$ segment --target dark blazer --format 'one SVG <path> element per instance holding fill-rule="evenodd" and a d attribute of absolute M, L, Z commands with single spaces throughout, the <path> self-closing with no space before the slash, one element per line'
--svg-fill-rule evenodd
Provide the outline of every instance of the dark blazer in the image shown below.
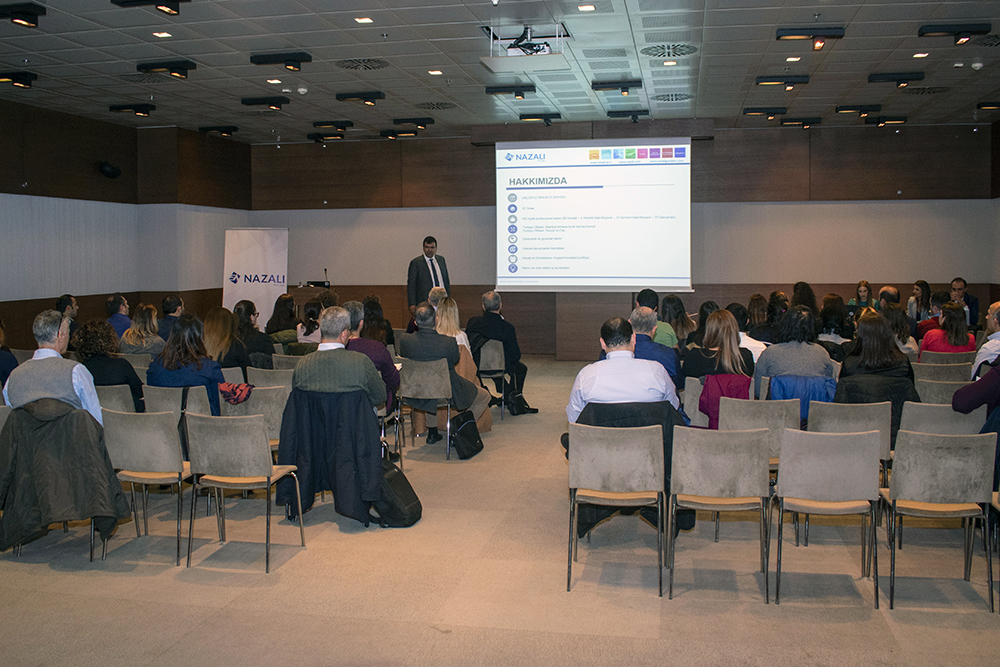
<path fill-rule="evenodd" d="M 398 354 L 402 357 L 418 361 L 431 361 L 444 358 L 448 361 L 452 392 L 452 406 L 461 411 L 468 409 L 476 398 L 478 389 L 475 384 L 461 377 L 455 370 L 455 365 L 459 362 L 460 354 L 457 343 L 454 337 L 443 335 L 432 329 L 423 329 L 411 334 L 400 335 Z M 405 401 L 420 410 L 430 412 L 436 412 L 436 402 L 431 400 Z"/>
<path fill-rule="evenodd" d="M 145 411 L 142 383 L 131 364 L 126 359 L 109 357 L 105 355 L 101 355 L 82 362 L 93 377 L 95 386 L 109 386 L 125 384 L 129 386 L 134 406 L 135 412 L 140 413 Z"/>
<path fill-rule="evenodd" d="M 408 269 L 407 287 L 408 306 L 414 306 L 426 300 L 428 293 L 435 286 L 425 256 L 422 254 L 410 261 Z M 443 286 L 450 295 L 450 280 L 445 259 L 440 255 L 435 255 L 443 282 Z"/>
<path fill-rule="evenodd" d="M 473 357 L 478 368 L 480 361 L 480 355 L 483 344 L 488 340 L 498 340 L 502 342 L 504 350 L 506 367 L 508 372 L 512 372 L 513 367 L 520 361 L 521 355 L 514 326 L 505 320 L 498 312 L 484 312 L 483 316 L 473 317 L 467 322 L 466 332 L 469 339 Z"/>

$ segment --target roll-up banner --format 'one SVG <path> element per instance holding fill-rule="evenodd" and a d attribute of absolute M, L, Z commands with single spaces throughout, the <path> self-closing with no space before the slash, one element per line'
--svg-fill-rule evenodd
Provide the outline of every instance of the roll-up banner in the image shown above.
<path fill-rule="evenodd" d="M 258 324 L 261 331 L 271 316 L 275 299 L 287 291 L 288 228 L 239 228 L 226 230 L 224 268 L 223 306 L 231 310 L 240 301 L 246 299 L 254 303 L 259 314 Z"/>

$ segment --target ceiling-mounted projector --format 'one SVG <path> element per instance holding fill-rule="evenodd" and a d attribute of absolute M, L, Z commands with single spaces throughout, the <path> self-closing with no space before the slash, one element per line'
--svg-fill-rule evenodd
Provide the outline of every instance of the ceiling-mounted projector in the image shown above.
<path fill-rule="evenodd" d="M 530 26 L 525 26 L 523 31 L 506 49 L 507 56 L 545 55 L 552 53 L 551 48 L 548 42 L 541 42 L 535 43 L 531 41 L 532 30 Z"/>

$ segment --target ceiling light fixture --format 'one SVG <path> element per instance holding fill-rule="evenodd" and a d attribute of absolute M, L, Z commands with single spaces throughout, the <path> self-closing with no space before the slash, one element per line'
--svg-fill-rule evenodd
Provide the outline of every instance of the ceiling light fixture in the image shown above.
<path fill-rule="evenodd" d="M 358 17 L 354 19 L 357 23 L 362 24 L 369 24 L 373 23 L 373 19 L 372 19 L 368 17 Z"/>
<path fill-rule="evenodd" d="M 887 125 L 895 125 L 907 123 L 907 117 L 898 116 L 900 117 L 868 117 L 865 121 L 866 124 L 873 124 L 879 127 L 883 127 Z"/>
<path fill-rule="evenodd" d="M 155 32 L 152 34 L 156 37 L 161 38 L 167 38 L 172 37 L 172 34 L 168 32 Z"/>
<path fill-rule="evenodd" d="M 393 140 L 405 137 L 414 137 L 418 136 L 417 130 L 383 130 L 379 132 L 381 137 Z"/>
<path fill-rule="evenodd" d="M 304 52 L 295 52 L 291 53 L 286 53 L 264 54 L 251 55 L 250 62 L 256 65 L 269 65 L 278 64 L 282 65 L 288 70 L 297 72 L 301 70 L 302 63 L 312 62 L 311 54 Z"/>
<path fill-rule="evenodd" d="M 179 2 L 168 0 L 161 0 L 155 3 L 155 7 L 157 10 L 172 16 L 179 14 Z"/>
<path fill-rule="evenodd" d="M 578 11 L 583 12 L 592 12 L 596 10 L 596 7 L 593 5 L 578 5 L 577 7 Z"/>
<path fill-rule="evenodd" d="M 858 113 L 860 118 L 865 118 L 872 113 L 877 113 L 881 111 L 881 105 L 876 104 L 872 105 L 851 105 L 837 106 L 834 111 L 839 114 L 845 114 Z"/>
<path fill-rule="evenodd" d="M 330 140 L 344 139 L 344 135 L 341 131 L 336 133 L 312 133 L 307 135 L 307 138 L 317 143 L 323 143 Z"/>
<path fill-rule="evenodd" d="M 536 85 L 528 84 L 526 85 L 496 86 L 487 86 L 485 89 L 486 94 L 493 95 L 512 94 L 517 100 L 523 100 L 525 93 L 536 93 Z"/>
<path fill-rule="evenodd" d="M 791 90 L 796 84 L 808 84 L 810 79 L 809 75 L 781 75 L 779 76 L 758 76 L 755 80 L 756 85 L 760 85 L 764 86 L 771 85 L 782 85 L 786 87 L 786 90 Z"/>
<path fill-rule="evenodd" d="M 671 60 L 667 60 L 669 61 L 664 61 L 663 64 L 665 66 L 675 66 L 678 64 L 677 61 Z"/>
<path fill-rule="evenodd" d="M 37 80 L 37 74 L 25 71 L 16 71 L 12 72 L 0 73 L 0 82 L 7 83 L 11 83 L 14 87 L 25 88 L 31 88 L 33 81 Z"/>
<path fill-rule="evenodd" d="M 780 124 L 783 126 L 800 126 L 806 129 L 813 125 L 821 124 L 821 118 L 815 117 L 811 117 L 809 118 L 787 118 L 781 119 Z"/>
<path fill-rule="evenodd" d="M 384 92 L 378 91 L 370 91 L 368 92 L 346 93 L 340 93 L 336 94 L 336 101 L 360 101 L 369 106 L 375 106 L 377 100 L 382 100 L 386 98 Z"/>
<path fill-rule="evenodd" d="M 254 106 L 263 105 L 275 111 L 281 110 L 283 104 L 286 104 L 290 103 L 289 98 L 284 96 L 271 96 L 267 97 L 241 98 L 241 104 L 248 106 Z"/>
<path fill-rule="evenodd" d="M 791 56 L 786 58 L 786 62 L 799 62 L 801 59 L 801 57 L 795 56 Z"/>
<path fill-rule="evenodd" d="M 313 128 L 324 129 L 334 129 L 339 133 L 345 133 L 348 127 L 353 127 L 353 122 L 348 120 L 342 120 L 338 121 L 318 121 L 313 123 Z"/>
<path fill-rule="evenodd" d="M 775 116 L 787 114 L 787 107 L 750 107 L 743 109 L 743 115 L 748 116 L 766 116 L 768 120 L 773 120 Z"/>
<path fill-rule="evenodd" d="M 189 71 L 197 68 L 196 63 L 188 60 L 180 60 L 176 61 L 169 61 L 145 63 L 141 63 L 137 64 L 136 68 L 138 72 L 149 74 L 152 73 L 164 73 L 180 79 L 186 79 Z"/>
<path fill-rule="evenodd" d="M 283 82 L 279 79 L 267 79 L 266 82 L 270 84 L 280 84 Z"/>
<path fill-rule="evenodd" d="M 396 125 L 414 125 L 417 129 L 422 130 L 426 129 L 427 126 L 434 124 L 434 119 L 429 117 L 422 117 L 420 118 L 403 118 L 393 119 L 393 123 Z"/>
<path fill-rule="evenodd" d="M 623 118 L 630 118 L 633 123 L 639 123 L 639 116 L 649 116 L 649 109 L 642 109 L 640 110 L 615 110 L 607 112 L 607 116 L 612 119 Z"/>
<path fill-rule="evenodd" d="M 961 45 L 970 41 L 972 35 L 984 35 L 989 33 L 992 27 L 990 23 L 976 23 L 974 24 L 931 24 L 920 26 L 918 30 L 918 36 L 923 37 L 953 36 L 955 45 Z"/>
<path fill-rule="evenodd" d="M 977 104 L 977 109 L 984 110 L 995 110 L 1000 109 L 1000 102 L 981 102 Z"/>
<path fill-rule="evenodd" d="M 592 82 L 591 86 L 594 91 L 620 91 L 621 95 L 625 96 L 629 95 L 630 88 L 640 89 L 643 85 L 641 80 L 627 80 L 625 81 L 616 81 Z"/>
<path fill-rule="evenodd" d="M 238 127 L 231 125 L 225 125 L 223 126 L 205 126 L 199 128 L 199 132 L 217 134 L 224 137 L 232 136 L 232 134 L 238 131 Z"/>
<path fill-rule="evenodd" d="M 907 73 L 873 73 L 868 76 L 868 83 L 895 83 L 898 88 L 902 88 L 907 86 L 909 82 L 924 80 L 924 72 L 909 72 Z"/>
<path fill-rule="evenodd" d="M 110 112 L 122 113 L 129 112 L 141 117 L 148 117 L 152 111 L 156 109 L 155 105 L 147 103 L 141 103 L 135 104 L 112 105 L 108 107 Z"/>
<path fill-rule="evenodd" d="M 921 53 L 917 53 L 913 54 L 912 58 L 925 58 L 929 56 L 929 53 L 923 52 Z"/>
<path fill-rule="evenodd" d="M 46 7 L 36 3 L 19 3 L 0 5 L 0 18 L 8 19 L 13 23 L 23 26 L 33 28 L 37 28 L 38 24 L 38 17 L 46 14 Z"/>
<path fill-rule="evenodd" d="M 171 16 L 175 16 L 179 14 L 179 4 L 189 2 L 192 0 L 111 0 L 112 4 L 125 8 L 144 6 L 154 6 L 157 10 L 162 12 Z"/>
<path fill-rule="evenodd" d="M 442 75 L 444 73 L 440 70 L 428 70 L 428 74 L 434 76 Z"/>
<path fill-rule="evenodd" d="M 522 121 L 540 121 L 546 126 L 551 126 L 551 121 L 561 119 L 561 114 L 559 113 L 541 112 L 543 113 L 533 113 L 521 114 L 518 118 Z"/>
<path fill-rule="evenodd" d="M 841 27 L 809 27 L 805 28 L 778 28 L 776 32 L 776 39 L 781 41 L 790 40 L 812 40 L 812 46 L 813 50 L 821 50 L 825 45 L 827 39 L 839 39 L 845 37 L 845 28 Z"/>

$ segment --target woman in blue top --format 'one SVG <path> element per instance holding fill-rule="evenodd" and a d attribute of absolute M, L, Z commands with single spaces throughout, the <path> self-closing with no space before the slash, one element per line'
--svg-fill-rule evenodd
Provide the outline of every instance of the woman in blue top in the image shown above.
<path fill-rule="evenodd" d="M 155 356 L 147 371 L 147 385 L 165 387 L 204 386 L 207 390 L 212 416 L 220 416 L 220 409 L 218 384 L 225 381 L 219 363 L 208 358 L 203 339 L 203 325 L 195 315 L 183 314 L 176 321 L 164 348 L 160 355 Z"/>

